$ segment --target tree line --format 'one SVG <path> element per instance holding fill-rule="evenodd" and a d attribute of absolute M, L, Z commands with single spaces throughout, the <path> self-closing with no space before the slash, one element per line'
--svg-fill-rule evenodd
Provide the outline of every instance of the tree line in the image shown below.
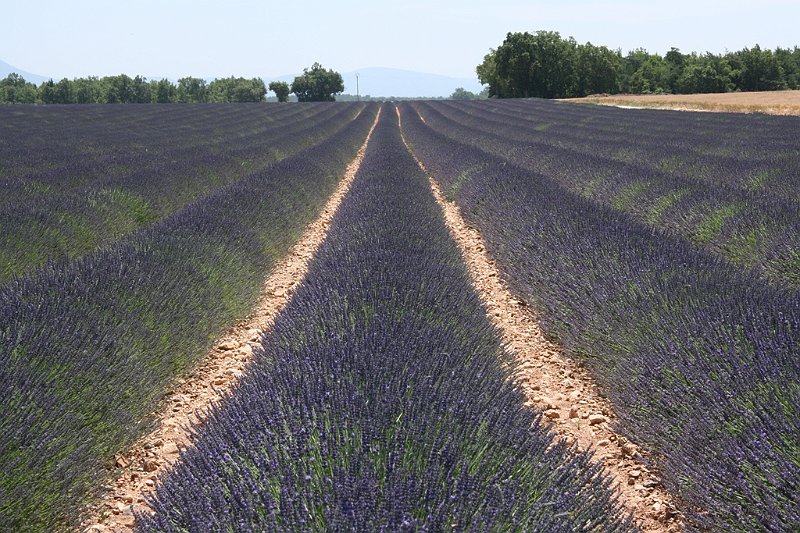
<path fill-rule="evenodd" d="M 476 70 L 481 83 L 489 85 L 489 96 L 504 98 L 523 97 L 557 98 L 578 97 L 604 93 L 675 94 L 800 89 L 800 48 L 768 50 L 757 46 L 723 54 L 682 53 L 678 48 L 673 48 L 663 56 L 640 48 L 626 53 L 590 43 L 578 44 L 573 37 L 563 39 L 557 31 L 538 31 L 532 34 L 527 32 L 508 33 L 503 43 L 496 49 L 491 49 Z"/>
<path fill-rule="evenodd" d="M 218 103 L 231 102 L 240 103 L 265 101 L 267 87 L 261 78 L 248 79 L 241 77 L 220 78 L 209 82 L 201 78 L 189 77 L 180 78 L 176 84 L 167 79 L 149 80 L 142 76 L 131 77 L 124 74 L 114 76 L 65 79 L 55 82 L 51 79 L 38 86 L 26 81 L 20 74 L 12 73 L 0 81 L 0 103 L 51 104 L 140 103 Z M 296 94 L 299 101 L 333 101 L 336 94 L 344 90 L 342 76 L 337 72 L 325 69 L 316 62 L 310 69 L 304 69 L 303 74 L 295 78 L 291 86 L 285 82 L 271 82 L 268 88 L 275 93 L 279 101 L 286 102 L 290 92 Z"/>
<path fill-rule="evenodd" d="M 210 82 L 200 78 L 186 77 L 179 79 L 176 84 L 167 79 L 149 80 L 142 76 L 131 77 L 124 74 L 114 76 L 77 78 L 72 80 L 65 78 L 57 82 L 49 80 L 38 86 L 25 80 L 20 74 L 12 73 L 0 81 L 0 103 L 88 104 L 95 103 L 195 103 L 218 102 L 259 102 L 264 100 L 266 92 L 265 83 L 259 78 L 248 79 L 237 77 L 216 79 Z"/>

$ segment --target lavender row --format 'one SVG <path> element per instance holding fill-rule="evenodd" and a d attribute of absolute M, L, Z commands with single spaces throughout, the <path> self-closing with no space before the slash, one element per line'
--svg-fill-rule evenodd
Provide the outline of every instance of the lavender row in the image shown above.
<path fill-rule="evenodd" d="M 25 146 L 19 165 L 39 163 L 42 168 L 6 182 L 0 213 L 0 283 L 44 265 L 47 261 L 75 259 L 100 246 L 104 246 L 168 215 L 211 192 L 332 135 L 349 121 L 361 108 L 356 106 L 313 106 L 299 114 L 281 112 L 281 119 L 267 123 L 261 107 L 249 106 L 252 116 L 242 115 L 237 106 L 218 107 L 215 114 L 223 120 L 227 112 L 240 120 L 206 132 L 201 129 L 213 115 L 208 113 L 202 117 L 181 114 L 160 112 L 161 116 L 148 116 L 148 109 L 141 110 L 149 121 L 132 127 L 141 131 L 120 136 L 119 127 L 136 117 L 125 107 L 112 106 L 104 113 L 93 114 L 90 108 L 83 114 L 70 113 L 59 107 L 44 117 L 33 107 L 17 113 L 33 120 L 4 127 L 6 135 L 15 134 L 14 145 Z M 68 140 L 58 143 L 47 129 L 47 123 L 62 124 L 73 121 L 67 128 Z M 37 155 L 48 150 L 51 143 L 57 146 L 58 164 L 51 167 L 52 161 L 38 162 Z M 105 126 L 95 132 L 97 122 Z M 119 137 L 129 142 L 121 146 Z"/>
<path fill-rule="evenodd" d="M 658 110 L 624 110 L 611 107 L 574 105 L 536 100 L 493 101 L 485 106 L 476 106 L 474 102 L 457 105 L 446 103 L 448 107 L 487 119 L 487 111 L 491 111 L 492 122 L 499 122 L 527 134 L 537 131 L 540 140 L 586 154 L 597 155 L 619 162 L 631 161 L 669 173 L 677 173 L 698 180 L 780 198 L 787 195 L 800 201 L 796 186 L 800 178 L 796 134 L 797 118 L 762 115 L 744 115 L 740 113 L 692 113 Z"/>
<path fill-rule="evenodd" d="M 113 245 L 60 268 L 48 268 L 0 287 L 0 530 L 51 531 L 74 521 L 79 508 L 96 494 L 115 454 L 149 428 L 148 416 L 171 381 L 190 367 L 224 329 L 249 311 L 268 272 L 299 236 L 304 226 L 316 216 L 364 139 L 378 109 L 370 105 L 334 137 L 215 192 L 175 214 Z"/>
<path fill-rule="evenodd" d="M 402 144 L 394 107 L 386 105 L 354 184 L 333 221 L 329 235 L 312 262 L 307 278 L 280 316 L 236 389 L 192 435 L 193 447 L 182 452 L 179 463 L 160 483 L 151 504 L 156 514 L 138 516 L 139 531 L 237 530 L 402 531 L 492 530 L 570 531 L 581 530 L 623 531 L 628 527 L 597 468 L 587 462 L 587 454 L 575 455 L 543 427 L 540 415 L 524 407 L 522 395 L 509 379 L 511 366 L 472 286 L 457 247 L 449 235 L 423 173 Z"/>
<path fill-rule="evenodd" d="M 144 105 L 138 110 L 130 106 L 118 105 L 109 106 L 87 105 L 77 107 L 61 106 L 27 106 L 0 111 L 4 120 L 0 124 L 0 172 L 6 179 L 29 178 L 47 179 L 53 176 L 46 170 L 58 167 L 67 169 L 82 162 L 102 163 L 121 156 L 145 158 L 154 155 L 149 153 L 131 154 L 131 145 L 158 154 L 193 146 L 204 145 L 211 149 L 231 134 L 244 138 L 250 138 L 255 135 L 312 115 L 322 109 L 314 106 L 292 108 L 274 105 L 243 105 L 237 106 L 212 104 L 208 109 L 194 105 L 183 105 L 172 108 Z"/>
<path fill-rule="evenodd" d="M 542 311 L 546 332 L 561 341 L 570 354 L 587 365 L 614 404 L 624 434 L 653 452 L 654 466 L 661 469 L 665 485 L 682 501 L 682 509 L 696 526 L 739 531 L 790 531 L 800 527 L 799 501 L 800 369 L 797 364 L 800 335 L 800 301 L 796 296 L 771 287 L 670 234 L 641 224 L 631 217 L 566 191 L 551 179 L 432 130 L 409 105 L 402 106 L 404 129 L 416 152 L 446 189 L 452 192 L 466 219 L 480 229 L 490 251 L 516 295 Z"/>
<path fill-rule="evenodd" d="M 18 110 L 0 110 L 3 120 L 0 124 L 0 174 L 6 186 L 12 186 L 14 195 L 0 200 L 0 207 L 15 202 L 25 202 L 36 190 L 37 186 L 57 192 L 66 192 L 109 177 L 110 170 L 128 171 L 181 158 L 186 151 L 208 152 L 210 156 L 264 142 L 264 138 L 286 126 L 312 117 L 322 110 L 318 106 L 289 111 L 286 107 L 260 106 L 214 106 L 207 110 L 191 105 L 169 109 L 158 106 L 144 106 L 138 111 L 128 106 L 89 106 L 77 108 L 58 106 L 24 106 Z"/>
<path fill-rule="evenodd" d="M 800 124 L 796 117 L 757 117 L 653 111 L 595 109 L 547 102 L 530 101 L 521 103 L 492 103 L 484 107 L 467 104 L 429 103 L 416 106 L 430 126 L 458 141 L 465 140 L 486 152 L 498 155 L 517 165 L 546 175 L 571 191 L 636 217 L 642 223 L 671 230 L 740 268 L 755 269 L 773 283 L 795 289 L 800 288 L 800 156 L 796 133 Z M 671 129 L 652 123 L 659 116 Z"/>

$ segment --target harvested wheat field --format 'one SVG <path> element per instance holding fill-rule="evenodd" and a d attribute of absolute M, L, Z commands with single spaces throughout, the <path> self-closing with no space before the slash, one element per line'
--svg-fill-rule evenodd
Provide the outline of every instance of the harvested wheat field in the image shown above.
<path fill-rule="evenodd" d="M 631 95 L 591 96 L 583 98 L 571 98 L 564 101 L 581 102 L 611 106 L 673 109 L 680 110 L 723 112 L 760 113 L 779 115 L 800 115 L 800 90 L 788 90 L 786 91 L 747 92 L 678 95 Z"/>

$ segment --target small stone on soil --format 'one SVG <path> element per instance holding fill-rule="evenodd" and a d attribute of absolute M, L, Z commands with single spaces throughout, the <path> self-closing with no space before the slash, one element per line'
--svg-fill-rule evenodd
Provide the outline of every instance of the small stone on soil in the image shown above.
<path fill-rule="evenodd" d="M 601 424 L 607 421 L 606 417 L 600 414 L 593 414 L 588 417 L 589 423 L 591 425 L 596 425 Z"/>
<path fill-rule="evenodd" d="M 119 518 L 118 519 L 118 523 L 119 523 L 124 526 L 130 527 L 134 526 L 135 522 L 135 517 L 132 515 L 123 515 Z"/>
<path fill-rule="evenodd" d="M 163 452 L 166 454 L 170 454 L 170 455 L 179 453 L 179 450 L 176 444 L 172 442 L 165 444 L 165 446 Z"/>

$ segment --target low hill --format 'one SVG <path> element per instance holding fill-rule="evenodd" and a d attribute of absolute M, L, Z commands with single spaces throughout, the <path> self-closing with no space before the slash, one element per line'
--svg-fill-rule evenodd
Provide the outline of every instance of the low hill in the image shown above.
<path fill-rule="evenodd" d="M 27 82 L 31 82 L 38 85 L 50 79 L 51 78 L 24 71 L 1 60 L 0 61 L 0 78 L 4 78 L 12 73 L 16 73 L 22 76 Z"/>

